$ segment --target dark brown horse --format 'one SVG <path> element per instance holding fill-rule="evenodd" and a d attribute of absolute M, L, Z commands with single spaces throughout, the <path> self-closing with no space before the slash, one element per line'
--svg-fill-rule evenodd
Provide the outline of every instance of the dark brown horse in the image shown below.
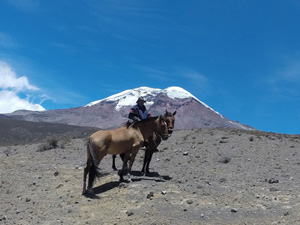
<path fill-rule="evenodd" d="M 87 161 L 83 176 L 83 193 L 87 192 L 86 188 L 86 184 L 87 174 L 89 174 L 88 187 L 88 192 L 93 193 L 92 187 L 95 177 L 99 177 L 100 175 L 99 167 L 98 166 L 105 155 L 109 154 L 113 154 L 113 155 L 125 153 L 122 169 L 121 173 L 119 173 L 120 181 L 123 181 L 123 176 L 125 173 L 125 167 L 126 169 L 128 160 L 129 160 L 129 168 L 128 166 L 129 174 L 129 181 L 130 179 L 130 174 L 133 163 L 138 151 L 146 140 L 155 132 L 159 134 L 162 138 L 164 140 L 168 139 L 169 136 L 168 131 L 167 124 L 164 117 L 160 116 L 161 117 L 154 117 L 138 122 L 133 125 L 129 127 L 123 127 L 113 130 L 106 130 L 98 131 L 93 134 L 88 138 L 87 149 Z"/>
<path fill-rule="evenodd" d="M 145 152 L 143 166 L 141 171 L 145 173 L 150 173 L 149 168 L 150 163 L 154 152 L 158 151 L 157 148 L 160 143 L 161 143 L 162 139 L 160 135 L 158 133 L 154 132 L 148 139 L 148 140 Z M 174 129 L 175 117 L 176 111 L 173 113 L 171 113 L 166 110 L 164 117 L 167 123 L 168 133 L 170 137 Z M 113 155 L 112 163 L 112 167 L 114 170 L 118 170 L 117 169 L 115 165 L 115 161 L 116 155 Z M 124 154 L 119 154 L 123 161 L 124 159 Z"/>
<path fill-rule="evenodd" d="M 154 132 L 152 136 L 148 139 L 148 144 L 146 147 L 144 158 L 143 166 L 141 171 L 145 173 L 150 173 L 149 168 L 150 163 L 153 155 L 153 153 L 158 151 L 157 146 L 161 143 L 162 139 L 160 135 L 155 132 Z M 167 124 L 169 137 L 170 137 L 173 132 L 174 128 L 175 118 L 176 111 L 173 113 L 171 113 L 166 110 L 166 114 L 164 116 Z"/>

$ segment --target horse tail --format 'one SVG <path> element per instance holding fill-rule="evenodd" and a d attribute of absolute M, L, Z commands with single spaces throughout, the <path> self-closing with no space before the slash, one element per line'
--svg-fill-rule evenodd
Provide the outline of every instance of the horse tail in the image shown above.
<path fill-rule="evenodd" d="M 91 188 L 95 180 L 95 178 L 99 178 L 101 175 L 100 168 L 98 166 L 100 162 L 98 161 L 93 144 L 92 140 L 89 138 L 87 146 L 88 151 L 90 154 L 92 160 L 91 161 L 92 164 L 91 165 L 89 171 L 89 177 L 88 186 Z"/>

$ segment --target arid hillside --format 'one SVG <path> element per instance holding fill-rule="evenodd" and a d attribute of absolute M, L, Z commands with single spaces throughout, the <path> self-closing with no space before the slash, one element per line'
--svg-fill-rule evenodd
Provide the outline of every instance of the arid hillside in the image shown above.
<path fill-rule="evenodd" d="M 59 124 L 43 122 L 31 122 L 11 119 L 7 117 L 8 118 L 0 118 L 0 146 L 15 145 L 37 143 L 54 138 L 58 139 L 62 139 L 81 138 L 86 137 L 94 132 L 100 128 L 73 126 L 63 124 Z"/>
<path fill-rule="evenodd" d="M 111 169 L 111 156 L 107 155 L 99 165 L 104 175 L 94 184 L 95 198 L 90 198 L 82 195 L 82 176 L 86 158 L 85 147 L 85 139 L 67 139 L 59 140 L 56 148 L 44 149 L 43 146 L 49 144 L 45 141 L 34 144 L 14 145 L 0 147 L 0 201 L 0 224 L 147 224 L 151 225 L 176 224 L 300 224 L 300 136 L 250 131 L 223 129 L 199 129 L 195 130 L 176 130 L 170 138 L 159 146 L 160 151 L 154 154 L 150 168 L 151 174 L 145 175 L 139 172 L 142 166 L 143 150 L 139 152 L 133 167 L 133 183 L 119 183 L 117 172 Z M 120 169 L 121 161 L 118 157 L 117 165 Z"/>

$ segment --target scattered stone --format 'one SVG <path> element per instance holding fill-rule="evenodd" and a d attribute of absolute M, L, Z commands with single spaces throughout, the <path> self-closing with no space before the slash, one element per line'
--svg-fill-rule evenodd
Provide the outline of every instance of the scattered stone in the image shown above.
<path fill-rule="evenodd" d="M 58 176 L 59 174 L 59 172 L 57 170 L 54 174 L 54 176 Z"/>
<path fill-rule="evenodd" d="M 57 189 L 61 188 L 63 185 L 64 184 L 60 184 L 55 188 Z"/>
<path fill-rule="evenodd" d="M 193 204 L 194 201 L 190 199 L 186 201 L 188 205 L 189 204 Z"/>
<path fill-rule="evenodd" d="M 188 156 L 189 153 L 186 151 L 182 154 L 185 156 Z"/>
<path fill-rule="evenodd" d="M 164 195 L 168 192 L 165 191 L 161 191 L 161 194 Z"/>
<path fill-rule="evenodd" d="M 152 199 L 154 196 L 154 192 L 150 192 L 147 196 L 147 199 Z"/>
<path fill-rule="evenodd" d="M 218 161 L 221 163 L 222 163 L 226 164 L 230 162 L 231 160 L 232 159 L 228 157 L 224 157 L 220 160 Z"/>
<path fill-rule="evenodd" d="M 268 180 L 268 183 L 272 184 L 275 183 L 279 183 L 279 180 L 277 179 L 272 178 Z"/>
<path fill-rule="evenodd" d="M 129 211 L 126 211 L 127 216 L 132 216 L 134 213 L 132 211 L 128 210 Z"/>
<path fill-rule="evenodd" d="M 220 183 L 225 183 L 227 181 L 226 178 L 220 178 Z"/>
<path fill-rule="evenodd" d="M 236 208 L 232 208 L 231 211 L 232 213 L 236 213 L 237 211 L 237 209 Z"/>
<path fill-rule="evenodd" d="M 287 212 L 284 213 L 284 216 L 288 216 L 289 214 L 288 210 Z"/>
<path fill-rule="evenodd" d="M 27 199 L 24 201 L 29 202 L 32 200 L 30 198 L 25 198 Z"/>

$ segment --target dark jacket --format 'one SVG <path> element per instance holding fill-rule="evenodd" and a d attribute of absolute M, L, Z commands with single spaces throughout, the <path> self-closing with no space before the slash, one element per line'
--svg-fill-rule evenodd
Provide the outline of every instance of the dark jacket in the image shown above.
<path fill-rule="evenodd" d="M 145 106 L 142 106 L 136 105 L 131 108 L 131 109 L 128 117 L 134 121 L 141 120 L 143 120 L 149 117 L 150 117 L 150 115 L 147 110 Z"/>

